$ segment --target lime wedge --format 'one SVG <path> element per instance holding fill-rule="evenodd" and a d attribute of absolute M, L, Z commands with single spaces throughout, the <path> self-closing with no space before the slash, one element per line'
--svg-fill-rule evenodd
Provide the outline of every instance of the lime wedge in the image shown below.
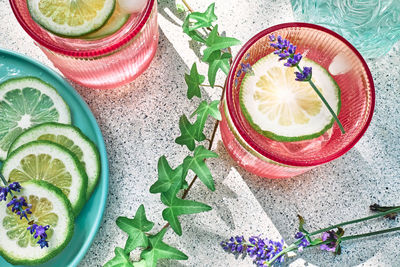
<path fill-rule="evenodd" d="M 29 219 L 42 226 L 50 225 L 50 227 L 46 232 L 48 236 L 47 240 L 49 247 L 42 249 L 37 243 L 38 239 L 34 239 L 27 229 L 28 225 L 25 218 L 20 219 L 19 215 L 11 212 L 11 209 L 6 207 L 7 201 L 0 201 L 0 255 L 9 262 L 15 265 L 34 265 L 45 262 L 57 255 L 68 243 L 71 239 L 74 228 L 74 216 L 70 202 L 60 190 L 54 186 L 46 182 L 40 181 L 30 181 L 21 184 L 22 188 L 21 192 L 16 194 L 19 196 L 24 196 L 28 203 L 32 205 L 32 214 L 29 215 Z M 8 201 L 12 197 L 8 195 Z"/>
<path fill-rule="evenodd" d="M 130 15 L 123 11 L 117 1 L 115 9 L 112 15 L 105 25 L 104 25 L 99 29 L 91 33 L 81 37 L 79 38 L 84 39 L 89 39 L 87 40 L 95 39 L 99 39 L 104 38 L 116 32 L 126 23 L 130 16 Z"/>
<path fill-rule="evenodd" d="M 70 201 L 74 211 L 75 215 L 77 215 L 85 203 L 86 197 L 87 183 L 88 179 L 83 167 L 75 155 L 65 148 L 57 144 L 47 141 L 34 141 L 20 147 L 11 153 L 3 165 L 2 172 L 4 176 L 8 181 L 15 182 L 23 182 L 31 180 L 43 180 L 50 183 L 59 188 L 67 197 Z"/>
<path fill-rule="evenodd" d="M 98 181 L 100 174 L 100 159 L 98 151 L 94 143 L 87 138 L 79 129 L 73 126 L 56 123 L 44 123 L 28 130 L 21 134 L 14 142 L 10 148 L 9 154 L 21 146 L 32 141 L 41 140 L 47 140 L 58 144 L 68 149 L 78 158 L 85 170 L 88 177 L 88 185 L 86 195 L 87 200 L 93 191 Z"/>
<path fill-rule="evenodd" d="M 35 125 L 47 122 L 57 122 L 69 124 L 71 120 L 70 112 L 68 106 L 53 87 L 37 78 L 33 77 L 22 77 L 8 80 L 0 85 L 0 161 L 6 158 L 8 149 L 17 136 L 18 136 L 25 130 Z"/>
<path fill-rule="evenodd" d="M 33 0 L 28 0 L 28 9 L 33 19 L 40 25 L 49 31 L 57 35 L 68 37 L 78 37 L 89 33 L 95 31 L 104 25 L 113 13 L 115 5 L 115 0 Z"/>
<path fill-rule="evenodd" d="M 331 128 L 334 122 L 333 118 L 318 96 L 314 91 L 308 82 L 300 82 L 295 80 L 295 68 L 284 67 L 282 61 L 278 61 L 277 55 L 270 54 L 256 62 L 252 67 L 255 75 L 251 76 L 248 72 L 242 82 L 240 90 L 240 104 L 244 115 L 252 127 L 257 131 L 267 137 L 274 140 L 286 142 L 306 140 L 315 138 L 321 135 Z M 312 67 L 313 72 L 312 80 L 336 113 L 338 115 L 340 108 L 340 89 L 329 73 L 322 67 L 313 61 L 306 58 L 302 59 L 302 65 Z"/>

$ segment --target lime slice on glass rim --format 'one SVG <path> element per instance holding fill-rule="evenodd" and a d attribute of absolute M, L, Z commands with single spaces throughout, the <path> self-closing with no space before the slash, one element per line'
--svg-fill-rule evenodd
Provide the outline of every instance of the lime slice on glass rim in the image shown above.
<path fill-rule="evenodd" d="M 37 78 L 33 77 L 18 78 L 10 79 L 0 85 L 0 160 L 5 160 L 9 148 L 14 140 L 25 130 L 35 125 L 47 122 L 57 122 L 69 124 L 71 120 L 70 112 L 69 108 L 62 98 L 53 87 Z"/>
<path fill-rule="evenodd" d="M 241 83 L 240 94 L 240 104 L 244 115 L 254 130 L 271 139 L 284 142 L 291 142 L 312 139 L 320 136 L 333 126 L 334 119 L 330 113 L 308 82 L 295 81 L 295 68 L 287 67 L 283 66 L 283 62 L 278 60 L 277 56 L 273 54 L 269 54 L 258 61 L 252 66 L 254 73 L 253 77 L 248 72 Z M 303 58 L 301 62 L 303 66 L 312 67 L 312 80 L 317 87 L 324 96 L 337 115 L 339 113 L 341 104 L 340 95 L 340 88 L 329 73 L 321 66 L 308 58 Z"/>
<path fill-rule="evenodd" d="M 89 34 L 82 36 L 81 39 L 94 40 L 103 38 L 113 34 L 119 30 L 127 21 L 129 19 L 130 15 L 123 11 L 117 1 L 114 11 L 109 19 L 105 25 L 104 25 L 99 29 Z"/>
<path fill-rule="evenodd" d="M 79 160 L 85 169 L 88 179 L 88 185 L 86 195 L 86 199 L 90 199 L 89 198 L 95 188 L 100 176 L 100 158 L 99 153 L 94 143 L 85 136 L 78 128 L 74 126 L 50 122 L 51 123 L 44 123 L 29 129 L 20 135 L 14 142 L 10 148 L 8 153 L 10 153 L 26 143 L 39 140 L 47 140 L 58 144 L 70 150 Z"/>
<path fill-rule="evenodd" d="M 34 141 L 21 146 L 10 154 L 4 163 L 2 168 L 2 172 L 7 181 L 20 183 L 31 180 L 43 180 L 50 183 L 59 188 L 67 197 L 71 203 L 75 215 L 78 215 L 84 204 L 86 199 L 86 195 L 88 179 L 84 169 L 75 155 L 65 148 L 59 145 L 49 141 Z"/>
<path fill-rule="evenodd" d="M 0 255 L 9 262 L 16 265 L 36 265 L 47 261 L 55 256 L 67 245 L 71 238 L 74 230 L 74 215 L 70 203 L 60 189 L 44 181 L 30 181 L 21 183 L 22 188 L 20 193 L 15 193 L 17 197 L 23 196 L 26 200 L 28 204 L 32 204 L 32 214 L 29 215 L 29 219 L 34 221 L 36 224 L 44 226 L 49 225 L 50 227 L 46 232 L 49 247 L 41 248 L 37 243 L 39 236 L 36 240 L 27 228 L 29 224 L 25 218 L 20 219 L 19 215 L 11 212 L 11 207 L 7 208 L 6 205 L 12 197 L 8 195 L 8 201 L 0 201 Z"/>
<path fill-rule="evenodd" d="M 27 2 L 29 11 L 32 18 L 40 25 L 47 30 L 57 35 L 67 37 L 78 37 L 95 31 L 104 25 L 113 13 L 115 6 L 116 0 L 36 0 L 28 0 Z"/>

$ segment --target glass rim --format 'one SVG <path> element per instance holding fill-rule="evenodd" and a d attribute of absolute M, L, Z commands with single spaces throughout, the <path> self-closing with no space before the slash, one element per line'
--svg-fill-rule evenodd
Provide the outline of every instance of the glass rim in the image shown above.
<path fill-rule="evenodd" d="M 125 35 L 119 40 L 111 45 L 112 46 L 98 48 L 85 51 L 79 51 L 71 49 L 65 49 L 50 43 L 46 41 L 35 32 L 29 26 L 22 17 L 22 16 L 19 12 L 15 2 L 21 0 L 9 0 L 12 10 L 17 20 L 23 29 L 27 32 L 30 37 L 40 45 L 54 52 L 68 56 L 79 58 L 88 58 L 102 56 L 110 53 L 115 51 L 123 46 L 135 37 L 142 29 L 147 22 L 151 14 L 154 4 L 155 0 L 148 0 L 147 4 L 140 16 L 139 21 L 133 29 L 129 33 Z"/>
<path fill-rule="evenodd" d="M 278 24 L 261 31 L 254 36 L 242 46 L 235 58 L 228 74 L 226 85 L 226 99 L 227 109 L 229 113 L 229 117 L 232 121 L 235 128 L 240 136 L 248 143 L 250 147 L 263 156 L 279 163 L 292 166 L 304 167 L 315 166 L 323 164 L 333 160 L 341 156 L 350 150 L 360 139 L 363 136 L 371 122 L 375 105 L 375 89 L 372 75 L 368 66 L 364 59 L 353 45 L 343 37 L 333 31 L 321 26 L 313 24 L 300 22 L 290 22 L 288 23 Z M 235 78 L 235 71 L 250 47 L 260 39 L 275 31 L 286 28 L 292 28 L 295 27 L 309 28 L 319 30 L 328 34 L 340 40 L 355 54 L 362 64 L 367 76 L 370 86 L 369 90 L 371 97 L 371 107 L 369 110 L 368 118 L 359 133 L 344 147 L 338 151 L 324 158 L 312 160 L 305 162 L 294 160 L 282 159 L 267 151 L 253 141 L 239 121 L 234 108 L 233 93 L 233 86 Z"/>

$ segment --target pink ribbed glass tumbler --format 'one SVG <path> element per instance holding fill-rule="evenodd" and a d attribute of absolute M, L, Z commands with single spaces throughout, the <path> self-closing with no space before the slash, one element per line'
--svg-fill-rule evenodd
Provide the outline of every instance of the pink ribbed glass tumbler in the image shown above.
<path fill-rule="evenodd" d="M 366 63 L 357 50 L 344 38 L 330 30 L 316 25 L 304 23 L 286 23 L 271 27 L 259 33 L 246 43 L 239 52 L 233 63 L 227 79 L 225 96 L 220 108 L 223 117 L 220 127 L 223 142 L 227 150 L 234 160 L 246 170 L 259 176 L 270 178 L 283 178 L 292 177 L 303 173 L 319 165 L 326 163 L 339 157 L 351 149 L 364 134 L 371 120 L 374 108 L 375 98 L 373 79 Z M 281 141 L 270 139 L 253 128 L 252 124 L 247 120 L 240 103 L 240 92 L 242 88 L 242 81 L 245 75 L 242 68 L 248 64 L 253 65 L 262 58 L 274 52 L 274 48 L 270 46 L 269 34 L 287 39 L 297 47 L 297 52 L 326 69 L 340 88 L 340 96 L 341 107 L 338 117 L 347 133 L 343 134 L 336 123 L 323 134 L 312 139 L 291 142 Z"/>
<path fill-rule="evenodd" d="M 10 0 L 11 6 L 16 17 L 20 24 L 24 29 L 33 39 L 54 65 L 57 68 L 69 79 L 84 86 L 99 89 L 108 89 L 123 85 L 132 81 L 144 71 L 148 67 L 156 52 L 158 41 L 157 4 L 157 0 L 148 0 L 146 7 L 140 13 L 131 15 L 126 23 L 115 33 L 103 38 L 96 40 L 90 40 L 67 38 L 57 36 L 47 31 L 38 25 L 30 16 L 26 1 L 14 0 Z"/>

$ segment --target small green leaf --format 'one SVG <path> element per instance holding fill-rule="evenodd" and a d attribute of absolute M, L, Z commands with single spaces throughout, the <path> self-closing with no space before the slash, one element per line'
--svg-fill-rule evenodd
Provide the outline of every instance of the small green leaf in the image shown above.
<path fill-rule="evenodd" d="M 180 118 L 179 122 L 179 126 L 181 133 L 181 135 L 174 140 L 178 144 L 185 145 L 187 146 L 189 150 L 193 151 L 195 147 L 195 141 L 202 141 L 206 139 L 205 135 L 200 131 L 198 129 L 200 125 L 195 123 L 192 125 L 184 114 Z"/>
<path fill-rule="evenodd" d="M 158 179 L 150 188 L 150 192 L 154 194 L 168 191 L 173 184 L 181 181 L 182 179 L 183 169 L 182 165 L 179 166 L 174 170 L 171 168 L 165 156 L 163 156 L 159 158 L 158 165 Z"/>
<path fill-rule="evenodd" d="M 125 253 L 123 249 L 119 247 L 116 247 L 114 251 L 115 253 L 115 257 L 113 258 L 104 265 L 104 267 L 133 267 L 133 265 L 130 261 L 129 259 L 129 255 Z"/>
<path fill-rule="evenodd" d="M 203 13 L 199 12 L 194 12 L 187 15 L 182 26 L 184 33 L 185 33 L 195 40 L 204 43 L 206 43 L 205 39 L 196 31 L 197 29 L 205 27 L 211 27 L 213 22 L 217 20 L 217 18 L 215 14 L 214 15 L 214 10 L 215 4 L 213 3 L 207 8 L 206 12 Z"/>
<path fill-rule="evenodd" d="M 163 218 L 170 223 L 172 228 L 178 235 L 182 235 L 182 230 L 181 225 L 177 217 L 184 214 L 189 214 L 198 213 L 211 210 L 211 207 L 205 204 L 189 200 L 184 200 L 176 197 L 177 190 L 171 190 L 161 194 L 161 199 L 162 203 L 169 207 L 164 209 L 162 213 Z"/>
<path fill-rule="evenodd" d="M 188 30 L 191 31 L 195 30 L 200 28 L 211 27 L 213 22 L 217 21 L 217 17 L 214 12 L 215 7 L 215 3 L 212 3 L 207 9 L 204 13 L 198 12 L 193 12 L 184 19 L 189 21 Z"/>
<path fill-rule="evenodd" d="M 191 116 L 192 117 L 196 114 L 200 115 L 205 114 L 205 116 L 208 116 L 209 115 L 216 119 L 220 121 L 222 119 L 221 114 L 219 110 L 219 106 L 220 102 L 219 100 L 214 100 L 216 101 L 212 101 L 209 105 L 206 101 L 202 101 L 199 106 L 193 113 Z"/>
<path fill-rule="evenodd" d="M 128 238 L 125 245 L 125 253 L 128 253 L 138 247 L 142 247 L 146 248 L 149 244 L 148 243 L 148 238 L 145 233 L 149 231 L 153 228 L 154 224 L 153 222 L 147 220 L 145 213 L 145 209 L 143 205 L 141 205 L 136 212 L 135 216 L 132 220 L 126 217 L 118 217 L 116 222 L 119 228 L 128 234 Z"/>
<path fill-rule="evenodd" d="M 204 160 L 207 158 L 216 158 L 219 156 L 216 153 L 206 149 L 204 146 L 198 146 L 194 151 L 194 155 L 193 157 L 189 156 L 185 157 L 183 165 L 185 170 L 191 169 L 192 170 L 196 173 L 199 178 L 210 190 L 214 191 L 215 189 L 214 181 L 213 179 L 210 171 Z"/>
<path fill-rule="evenodd" d="M 176 3 L 176 8 L 178 13 L 182 13 L 186 11 L 185 6 L 183 4 L 179 3 L 177 5 Z"/>
<path fill-rule="evenodd" d="M 232 46 L 238 45 L 241 43 L 238 39 L 230 37 L 223 37 L 219 36 L 218 29 L 218 25 L 216 25 L 211 32 L 206 40 L 206 42 L 207 48 L 204 50 L 203 61 L 207 62 L 212 53 L 215 51 L 223 50 Z"/>
<path fill-rule="evenodd" d="M 187 94 L 188 99 L 192 99 L 194 95 L 200 98 L 201 98 L 201 93 L 200 88 L 199 86 L 204 82 L 205 78 L 205 76 L 199 74 L 197 68 L 196 63 L 194 63 L 190 71 L 190 75 L 186 74 L 185 75 L 185 81 L 188 87 Z"/>
<path fill-rule="evenodd" d="M 141 258 L 145 260 L 146 263 L 146 267 L 156 267 L 158 259 L 168 259 L 183 260 L 187 260 L 188 258 L 186 255 L 177 249 L 166 244 L 162 240 L 168 228 L 164 228 L 158 233 L 149 237 L 150 244 L 150 248 L 145 250 L 141 254 Z"/>
<path fill-rule="evenodd" d="M 225 53 L 221 55 L 221 53 L 218 49 L 217 51 L 212 52 L 206 62 L 209 63 L 208 75 L 208 79 L 211 86 L 214 87 L 215 82 L 216 78 L 216 75 L 219 69 L 220 69 L 227 75 L 229 71 L 230 67 L 229 59 L 233 56 L 229 53 Z"/>

